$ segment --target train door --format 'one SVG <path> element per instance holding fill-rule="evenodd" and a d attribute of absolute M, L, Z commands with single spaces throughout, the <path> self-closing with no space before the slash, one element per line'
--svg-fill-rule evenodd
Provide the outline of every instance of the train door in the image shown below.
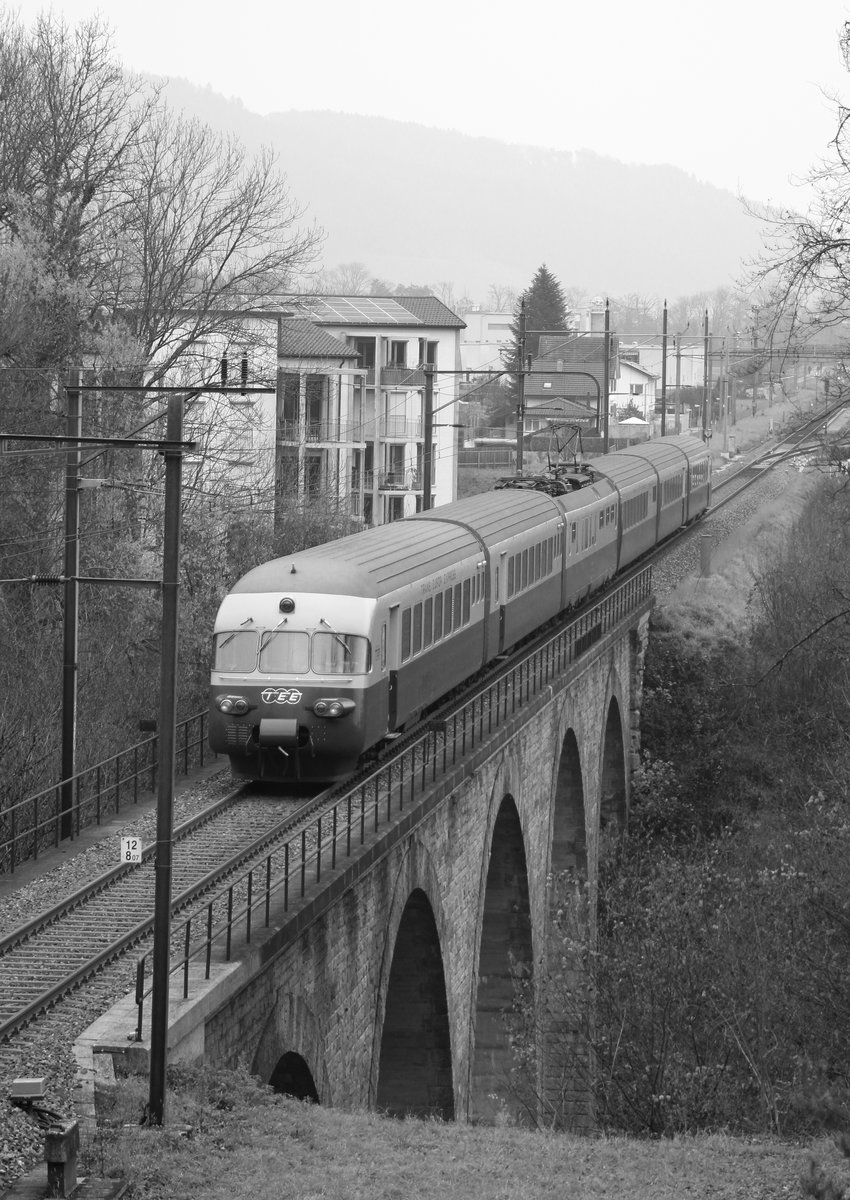
<path fill-rule="evenodd" d="M 398 671 L 401 659 L 400 644 L 401 631 L 400 608 L 399 604 L 390 605 L 389 614 L 388 647 L 387 657 L 388 673 L 388 728 L 391 732 L 396 728 L 397 722 L 398 688 Z"/>
<path fill-rule="evenodd" d="M 497 601 L 499 616 L 498 647 L 498 653 L 503 653 L 505 644 L 505 613 L 507 586 L 507 552 L 500 552 L 500 564 L 496 568 L 497 590 Z"/>

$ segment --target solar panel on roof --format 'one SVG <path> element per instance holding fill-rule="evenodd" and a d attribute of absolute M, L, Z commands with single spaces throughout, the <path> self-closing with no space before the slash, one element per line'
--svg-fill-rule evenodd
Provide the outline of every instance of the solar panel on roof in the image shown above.
<path fill-rule="evenodd" d="M 377 324 L 395 324 L 418 325 L 422 324 L 422 320 L 393 299 L 387 298 L 376 299 L 369 297 L 330 297 L 321 300 L 314 313 L 314 319 L 321 321 L 337 321 L 344 324 L 362 323 Z"/>

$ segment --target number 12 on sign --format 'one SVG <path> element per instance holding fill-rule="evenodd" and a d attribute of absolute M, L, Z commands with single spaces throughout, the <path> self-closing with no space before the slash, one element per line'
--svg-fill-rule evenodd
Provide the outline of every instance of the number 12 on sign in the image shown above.
<path fill-rule="evenodd" d="M 140 863 L 142 856 L 142 843 L 140 838 L 134 837 L 121 837 L 121 861 L 124 863 Z"/>

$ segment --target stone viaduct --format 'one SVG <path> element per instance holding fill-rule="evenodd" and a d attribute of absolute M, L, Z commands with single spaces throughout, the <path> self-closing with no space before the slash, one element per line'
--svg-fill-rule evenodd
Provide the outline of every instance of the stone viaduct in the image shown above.
<path fill-rule="evenodd" d="M 564 1127 L 585 1128 L 593 1121 L 586 1073 L 573 1074 L 564 1047 L 577 1030 L 541 1025 L 523 1092 L 510 1082 L 514 1057 L 505 1014 L 512 1007 L 517 969 L 533 994 L 547 967 L 552 926 L 553 876 L 568 870 L 587 885 L 589 920 L 594 918 L 600 828 L 627 819 L 630 768 L 638 749 L 638 725 L 649 610 L 648 588 L 579 647 L 573 661 L 461 761 L 426 788 L 411 807 L 364 846 L 357 856 L 308 889 L 301 904 L 221 964 L 183 1000 L 182 992 L 171 995 L 169 1056 L 232 1065 L 242 1062 L 277 1089 L 337 1106 L 488 1122 L 503 1108 L 519 1119 L 529 1097 Z M 102 1022 L 91 1031 L 99 1054 L 109 1049 L 109 1030 Z M 124 1048 L 131 1015 L 126 1012 L 120 1024 Z"/>

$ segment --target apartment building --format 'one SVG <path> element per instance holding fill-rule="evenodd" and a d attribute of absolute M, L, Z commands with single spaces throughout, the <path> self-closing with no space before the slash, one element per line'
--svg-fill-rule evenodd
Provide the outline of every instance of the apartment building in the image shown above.
<path fill-rule="evenodd" d="M 334 495 L 366 525 L 383 524 L 421 511 L 424 496 L 426 363 L 433 368 L 433 406 L 431 472 L 432 507 L 456 498 L 457 393 L 460 368 L 460 334 L 466 323 L 433 296 L 399 297 L 329 296 L 311 300 L 301 316 L 280 319 L 278 333 L 278 411 L 276 437 L 276 471 L 280 503 L 303 503 L 318 495 Z"/>

